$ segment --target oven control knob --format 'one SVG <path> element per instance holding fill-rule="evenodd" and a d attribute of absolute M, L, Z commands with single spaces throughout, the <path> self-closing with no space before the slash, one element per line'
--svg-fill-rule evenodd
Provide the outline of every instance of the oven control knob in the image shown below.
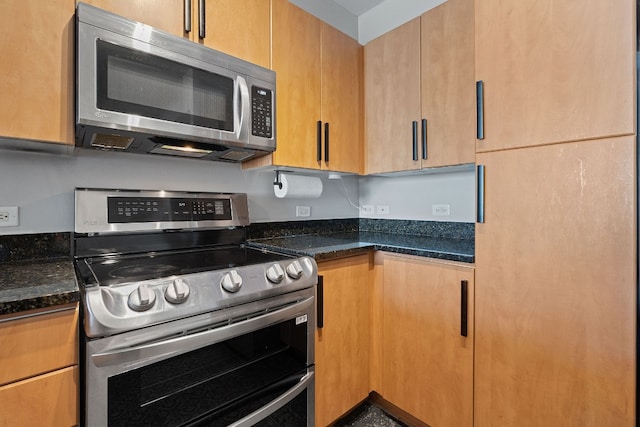
<path fill-rule="evenodd" d="M 154 305 L 156 298 L 155 292 L 149 288 L 149 285 L 145 283 L 138 286 L 129 296 L 128 301 L 128 305 L 132 310 L 141 312 L 150 309 Z"/>
<path fill-rule="evenodd" d="M 293 279 L 298 279 L 302 276 L 303 272 L 303 268 L 298 260 L 294 260 L 296 261 L 291 262 L 286 268 L 287 275 Z"/>
<path fill-rule="evenodd" d="M 281 266 L 281 265 L 276 263 L 268 268 L 266 272 L 266 276 L 269 281 L 275 284 L 277 284 L 281 282 L 284 278 L 284 271 Z"/>
<path fill-rule="evenodd" d="M 180 304 L 186 301 L 189 297 L 190 289 L 188 285 L 181 279 L 176 279 L 166 288 L 164 294 L 167 301 L 173 304 Z"/>
<path fill-rule="evenodd" d="M 231 270 L 230 272 L 226 273 L 223 277 L 221 281 L 221 285 L 223 289 L 229 292 L 233 293 L 238 291 L 242 285 L 242 279 L 236 270 Z"/>

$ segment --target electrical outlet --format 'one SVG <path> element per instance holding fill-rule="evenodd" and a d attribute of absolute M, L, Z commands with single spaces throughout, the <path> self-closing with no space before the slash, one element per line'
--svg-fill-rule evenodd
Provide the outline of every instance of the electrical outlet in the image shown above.
<path fill-rule="evenodd" d="M 19 225 L 18 207 L 0 207 L 0 227 L 4 227 L 17 226 Z"/>
<path fill-rule="evenodd" d="M 387 205 L 380 205 L 376 206 L 376 211 L 378 215 L 388 215 L 389 213 L 389 206 Z"/>
<path fill-rule="evenodd" d="M 435 216 L 449 216 L 450 214 L 450 205 L 448 204 L 434 204 L 436 205 L 432 205 L 432 214 Z"/>
<path fill-rule="evenodd" d="M 361 208 L 361 213 L 367 215 L 372 215 L 374 212 L 374 206 L 372 205 L 363 205 Z"/>
<path fill-rule="evenodd" d="M 296 206 L 296 217 L 310 217 L 311 213 L 311 209 L 310 206 Z"/>

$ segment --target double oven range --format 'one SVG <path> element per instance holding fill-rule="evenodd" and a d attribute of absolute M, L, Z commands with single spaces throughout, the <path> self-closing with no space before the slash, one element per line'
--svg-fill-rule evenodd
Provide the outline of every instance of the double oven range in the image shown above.
<path fill-rule="evenodd" d="M 85 189 L 75 191 L 76 213 L 74 243 L 74 260 L 82 298 L 82 419 L 85 426 L 312 426 L 314 417 L 314 349 L 316 262 L 308 257 L 293 257 L 251 248 L 246 245 L 248 210 L 246 194 L 238 194 Z"/>

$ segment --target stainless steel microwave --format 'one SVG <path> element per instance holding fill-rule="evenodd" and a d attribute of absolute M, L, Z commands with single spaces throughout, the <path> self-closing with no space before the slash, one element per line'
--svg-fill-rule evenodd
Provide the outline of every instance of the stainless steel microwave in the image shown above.
<path fill-rule="evenodd" d="M 272 152 L 276 147 L 275 108 L 275 72 L 179 37 L 80 2 L 76 11 L 76 145 L 84 147 L 239 162 Z"/>

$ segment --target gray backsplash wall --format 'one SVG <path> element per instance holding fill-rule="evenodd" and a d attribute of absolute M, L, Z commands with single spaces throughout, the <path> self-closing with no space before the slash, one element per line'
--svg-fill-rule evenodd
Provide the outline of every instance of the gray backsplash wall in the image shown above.
<path fill-rule="evenodd" d="M 374 207 L 374 214 L 360 214 L 364 218 L 397 219 L 461 222 L 475 222 L 475 170 L 470 166 L 465 169 L 453 172 L 431 171 L 436 173 L 418 174 L 388 177 L 368 176 L 359 178 L 360 205 L 369 205 Z M 433 205 L 449 205 L 450 215 L 433 215 Z M 385 215 L 378 213 L 377 206 L 389 206 L 389 213 Z"/>
<path fill-rule="evenodd" d="M 244 192 L 248 193 L 251 222 L 283 221 L 301 219 L 353 218 L 358 216 L 358 211 L 349 205 L 344 195 L 344 190 L 339 183 L 323 178 L 324 189 L 321 197 L 317 199 L 277 199 L 273 192 L 274 172 L 260 171 L 244 171 L 236 164 L 167 157 L 105 152 L 81 149 L 76 149 L 72 155 L 60 155 L 0 150 L 0 206 L 19 206 L 20 226 L 0 228 L 0 235 L 72 231 L 74 218 L 74 198 L 73 191 L 75 187 L 146 189 L 201 191 Z M 344 178 L 345 185 L 354 201 L 358 199 L 357 177 Z M 296 205 L 310 206 L 312 217 L 308 218 L 295 218 Z"/>
<path fill-rule="evenodd" d="M 389 205 L 390 215 L 361 215 L 372 218 L 432 220 L 473 222 L 474 186 L 474 173 L 456 173 L 387 178 L 346 176 L 341 180 L 332 180 L 322 177 L 324 189 L 319 199 L 278 199 L 274 196 L 272 183 L 276 173 L 269 171 L 243 171 L 238 164 L 115 153 L 76 149 L 72 155 L 61 155 L 0 150 L 0 206 L 20 206 L 20 226 L 0 228 L 0 235 L 23 234 L 73 231 L 74 201 L 73 191 L 75 187 L 151 189 L 202 191 L 247 192 L 251 222 L 286 221 L 359 217 L 358 210 L 348 202 L 346 195 L 356 204 Z M 451 215 L 447 217 L 432 217 L 431 203 L 450 203 Z M 311 218 L 295 218 L 296 205 L 311 206 Z"/>

